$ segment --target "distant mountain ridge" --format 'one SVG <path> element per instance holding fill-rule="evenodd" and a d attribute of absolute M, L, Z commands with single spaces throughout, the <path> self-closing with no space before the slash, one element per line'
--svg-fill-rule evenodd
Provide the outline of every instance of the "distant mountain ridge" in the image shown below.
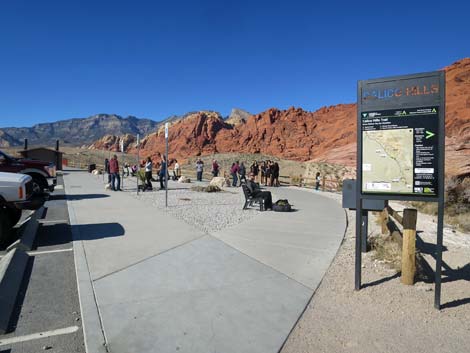
<path fill-rule="evenodd" d="M 43 123 L 37 124 L 31 127 L 12 127 L 0 128 L 0 147 L 18 146 L 23 144 L 24 139 L 27 138 L 30 145 L 53 145 L 58 138 L 62 143 L 79 146 L 92 143 L 106 135 L 123 135 L 128 134 L 145 136 L 155 131 L 162 124 L 166 121 L 158 122 L 148 119 L 140 119 L 134 116 L 122 117 L 115 114 L 97 114 L 86 118 L 76 118 L 48 123 Z"/>

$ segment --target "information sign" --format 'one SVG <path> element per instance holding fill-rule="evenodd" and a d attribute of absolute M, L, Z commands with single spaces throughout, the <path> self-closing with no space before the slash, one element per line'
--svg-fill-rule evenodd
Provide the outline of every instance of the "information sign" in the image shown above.
<path fill-rule="evenodd" d="M 362 239 L 367 235 L 362 233 L 362 220 L 367 218 L 367 212 L 362 202 L 366 200 L 393 200 L 438 202 L 437 226 L 435 288 L 435 307 L 440 309 L 444 205 L 445 114 L 445 71 L 426 73 L 369 80 L 358 82 L 357 151 L 356 223 L 355 280 L 355 290 L 361 289 L 361 253 Z"/>
<path fill-rule="evenodd" d="M 391 193 L 395 194 L 436 196 L 438 188 L 438 170 L 439 106 L 411 108 L 365 112 L 361 112 L 362 140 L 362 194 L 384 194 Z"/>

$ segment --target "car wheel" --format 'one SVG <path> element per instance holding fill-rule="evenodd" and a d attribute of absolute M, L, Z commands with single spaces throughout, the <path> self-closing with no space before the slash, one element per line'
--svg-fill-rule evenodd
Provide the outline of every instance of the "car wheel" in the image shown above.
<path fill-rule="evenodd" d="M 6 213 L 4 208 L 0 208 L 0 244 L 4 244 L 4 242 L 8 239 L 9 235 L 9 226 L 8 217 Z"/>
<path fill-rule="evenodd" d="M 6 215 L 8 220 L 8 224 L 10 228 L 12 228 L 17 224 L 21 217 L 22 213 L 22 211 L 18 209 L 14 208 L 8 208 L 4 211 L 6 211 Z"/>
<path fill-rule="evenodd" d="M 48 187 L 47 183 L 44 178 L 45 177 L 39 176 L 33 176 L 33 193 L 36 194 L 40 194 L 44 193 L 44 190 Z"/>

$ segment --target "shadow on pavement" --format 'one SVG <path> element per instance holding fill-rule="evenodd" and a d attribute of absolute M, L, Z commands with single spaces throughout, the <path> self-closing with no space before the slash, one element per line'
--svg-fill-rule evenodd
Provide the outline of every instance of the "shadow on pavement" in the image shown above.
<path fill-rule="evenodd" d="M 69 200 L 73 201 L 76 200 L 91 199 L 106 198 L 110 196 L 111 195 L 103 194 L 71 194 L 73 195 L 67 194 L 69 195 L 51 195 L 49 200 L 51 201 L 58 200 Z"/>
<path fill-rule="evenodd" d="M 22 281 L 16 300 L 14 309 L 10 318 L 10 321 L 8 326 L 7 333 L 11 333 L 11 332 L 15 331 L 17 325 L 20 317 L 23 304 L 31 277 L 33 266 L 35 258 L 32 256 L 29 257 Z"/>
<path fill-rule="evenodd" d="M 121 236 L 125 234 L 124 228 L 118 223 L 89 224 L 81 225 L 71 225 L 64 223 L 56 223 L 58 224 L 41 225 L 36 242 L 36 247 L 51 246 L 70 243 L 73 240 L 91 240 Z M 72 230 L 76 230 L 76 234 L 79 238 L 72 238 Z"/>
<path fill-rule="evenodd" d="M 120 223 L 103 223 L 101 224 L 72 225 L 72 231 L 76 230 L 80 238 L 73 240 L 91 240 L 121 236 L 125 235 L 125 230 Z"/>
<path fill-rule="evenodd" d="M 365 288 L 375 286 L 383 283 L 396 278 L 400 276 L 400 274 L 398 273 L 393 274 L 393 275 L 386 277 L 380 279 L 369 283 L 363 284 L 362 288 Z"/>

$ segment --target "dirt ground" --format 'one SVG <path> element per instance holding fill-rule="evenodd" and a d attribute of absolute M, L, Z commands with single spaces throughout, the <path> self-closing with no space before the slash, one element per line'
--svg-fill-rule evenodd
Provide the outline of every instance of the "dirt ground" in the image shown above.
<path fill-rule="evenodd" d="M 437 353 L 470 353 L 470 234 L 464 234 L 446 226 L 444 232 L 444 238 L 442 300 L 442 311 L 434 310 L 434 283 L 419 282 L 412 286 L 402 285 L 398 274 L 383 262 L 375 259 L 372 251 L 363 255 L 362 278 L 363 288 L 359 291 L 354 291 L 354 278 L 355 212 L 347 211 L 349 224 L 345 238 L 336 257 L 300 320 L 287 340 L 281 352 L 286 353 L 341 352 L 368 353 L 416 352 Z M 436 229 L 435 219 L 431 216 L 419 214 L 417 229 L 420 237 L 423 241 L 420 246 L 423 252 L 433 252 L 434 248 Z M 369 235 L 380 231 L 373 217 L 369 217 Z M 432 255 L 424 255 L 431 266 L 435 268 L 435 263 L 431 261 Z M 391 206 L 398 210 L 404 207 L 394 202 Z M 340 195 L 328 194 L 332 197 L 340 201 Z"/>

